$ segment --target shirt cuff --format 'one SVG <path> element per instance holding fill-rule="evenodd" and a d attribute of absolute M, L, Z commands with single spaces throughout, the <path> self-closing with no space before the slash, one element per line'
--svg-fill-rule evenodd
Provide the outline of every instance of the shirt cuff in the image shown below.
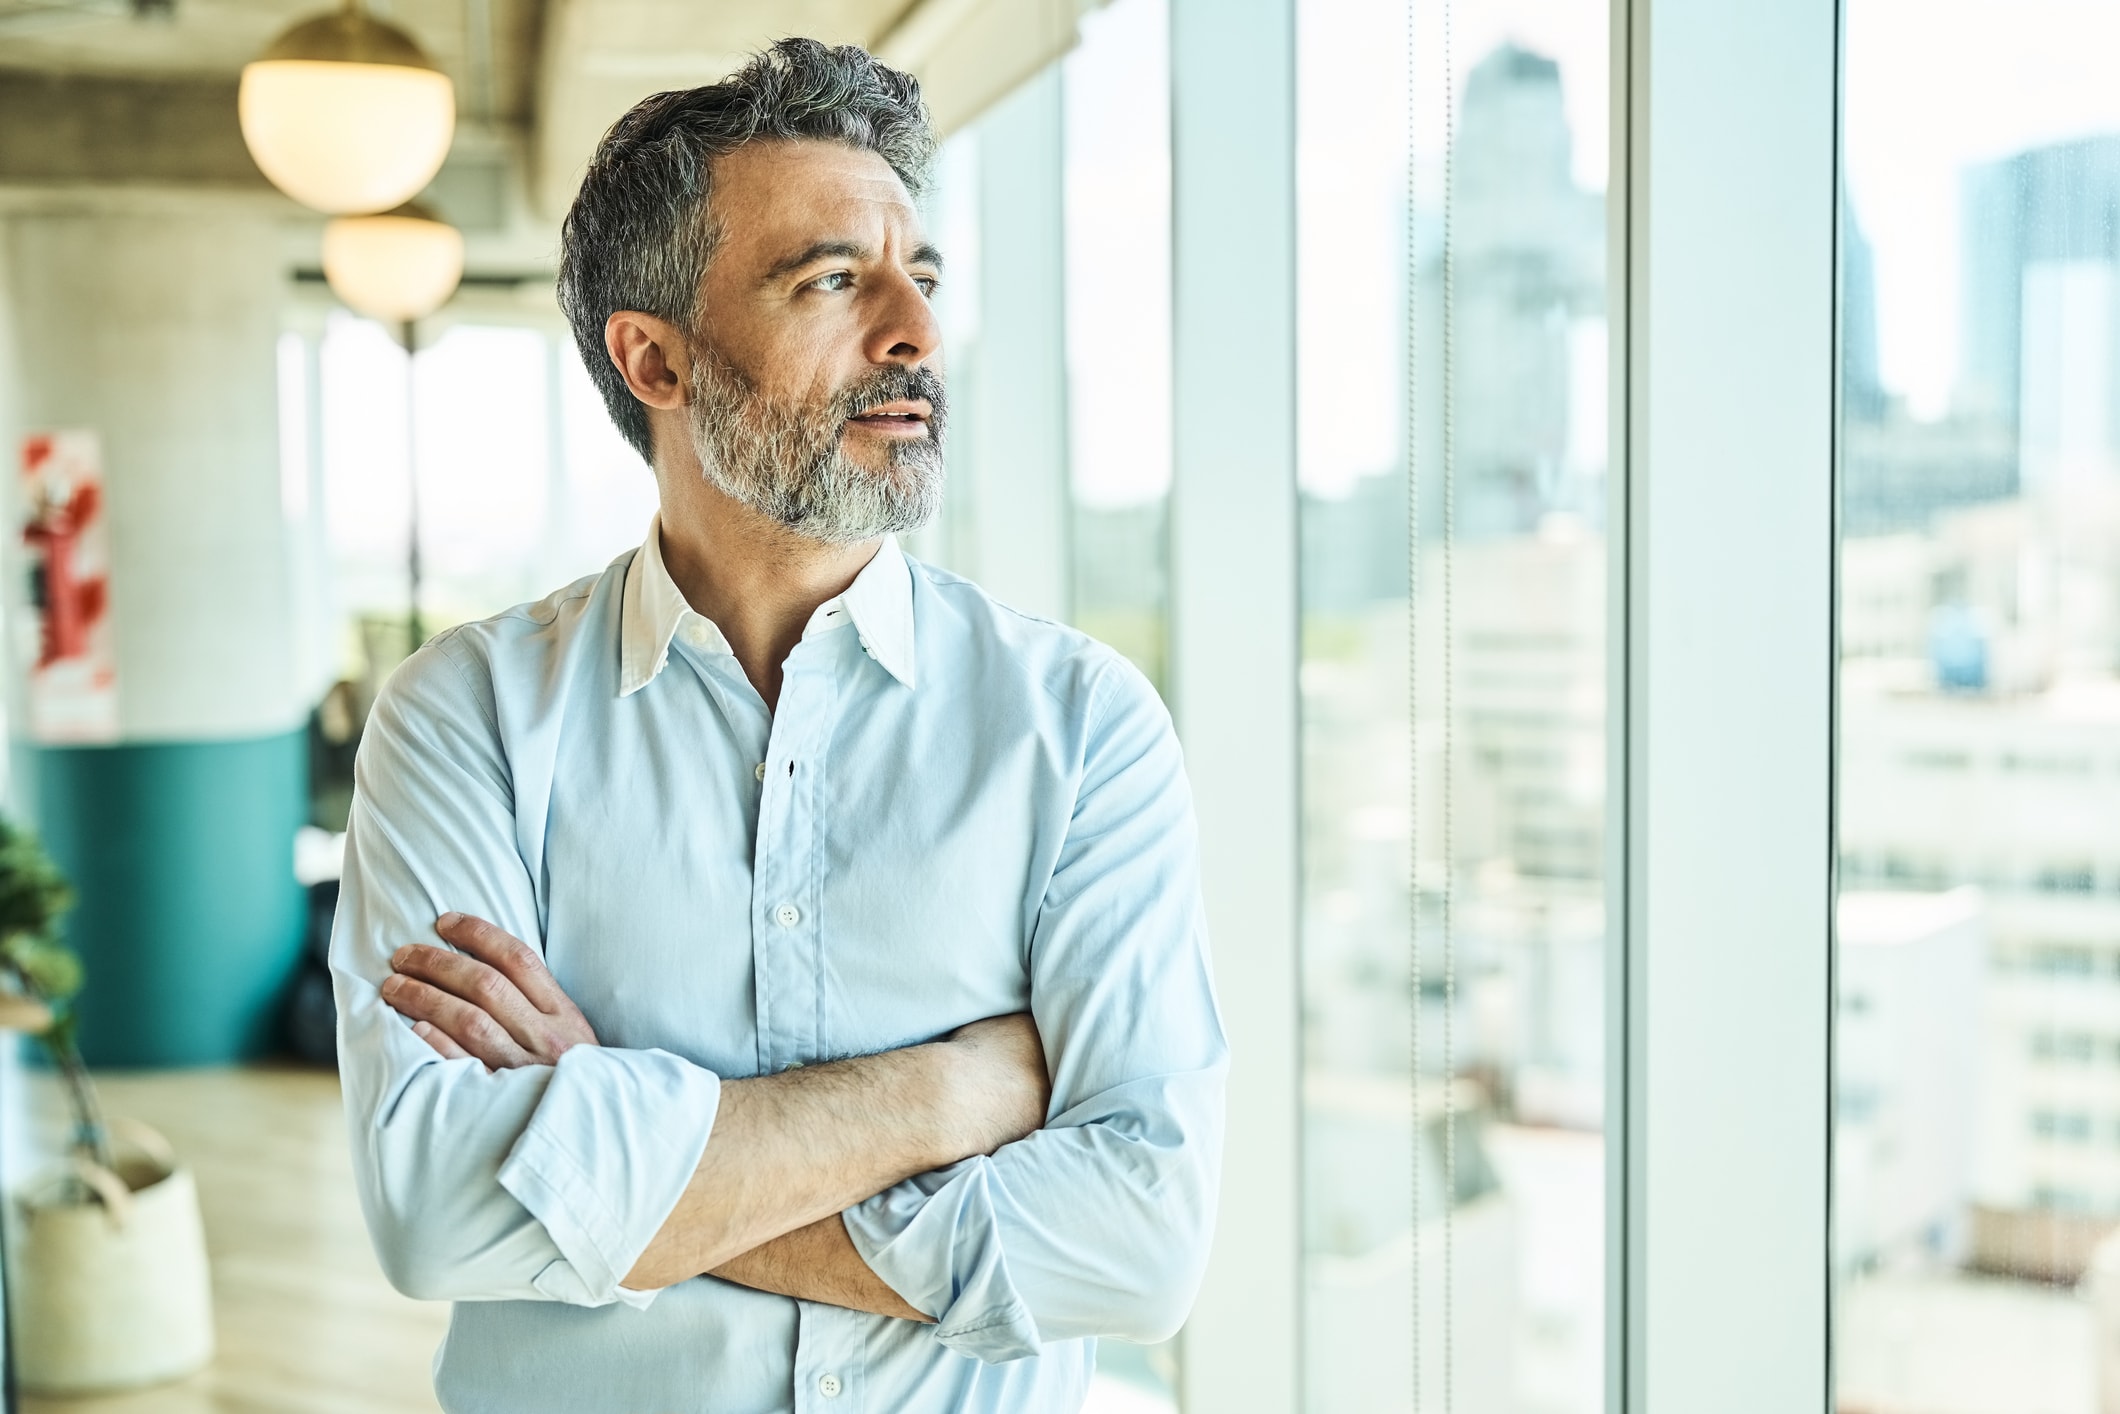
<path fill-rule="evenodd" d="M 1041 1343 L 1036 1323 L 1010 1279 L 992 1192 L 993 1168 L 982 1156 L 910 1179 L 844 1212 L 842 1221 L 858 1253 L 879 1278 L 912 1306 L 936 1319 L 936 1338 L 951 1350 L 987 1363 L 1000 1363 L 1039 1354 Z"/>
<path fill-rule="evenodd" d="M 534 1282 L 542 1293 L 571 1305 L 600 1306 L 618 1302 L 645 1309 L 657 1293 L 627 1290 L 619 1285 L 667 1219 L 697 1168 L 718 1111 L 719 1077 L 666 1051 L 577 1046 L 562 1054 L 539 1106 L 498 1173 L 499 1182 L 544 1228 L 564 1259 L 543 1269 Z"/>

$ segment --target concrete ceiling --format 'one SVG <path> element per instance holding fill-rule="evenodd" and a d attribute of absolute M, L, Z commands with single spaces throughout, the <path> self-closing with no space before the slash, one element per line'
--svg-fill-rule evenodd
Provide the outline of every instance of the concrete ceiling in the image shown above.
<path fill-rule="evenodd" d="M 67 74 L 231 80 L 286 27 L 336 7 L 335 0 L 175 0 L 167 17 L 135 18 L 125 0 L 0 0 L 0 68 Z M 531 119 L 535 71 L 543 24 L 544 0 L 393 0 L 369 5 L 370 11 L 407 30 L 457 84 L 460 110 L 466 118 L 521 124 Z"/>
<path fill-rule="evenodd" d="M 563 211 L 599 136 L 632 103 L 652 92 L 713 82 L 771 40 L 793 33 L 864 46 L 921 77 L 940 128 L 952 131 L 1074 44 L 1079 16 L 1105 0 L 368 0 L 370 11 L 408 30 L 456 83 L 460 117 L 475 142 L 508 138 L 523 155 L 526 195 L 546 220 Z M 77 93 L 94 96 L 97 115 L 123 109 L 145 115 L 171 94 L 186 94 L 197 126 L 214 118 L 242 68 L 285 28 L 334 6 L 336 0 L 164 0 L 168 13 L 135 18 L 131 0 L 0 0 L 0 82 L 23 89 L 15 113 Z M 78 126 L 120 147 L 137 139 L 84 116 Z M 118 86 L 129 82 L 141 90 L 129 109 Z M 16 165 L 0 176 L 19 180 L 37 170 Z M 67 115 L 46 108 L 49 125 L 64 126 Z M 31 134 L 17 133 L 15 147 L 35 147 Z M 231 106 L 221 147 L 234 135 Z"/>

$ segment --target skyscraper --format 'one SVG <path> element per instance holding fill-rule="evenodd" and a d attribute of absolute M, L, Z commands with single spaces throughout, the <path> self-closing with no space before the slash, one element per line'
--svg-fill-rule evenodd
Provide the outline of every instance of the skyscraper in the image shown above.
<path fill-rule="evenodd" d="M 1577 186 L 1559 69 L 1552 59 L 1505 43 L 1475 65 L 1466 79 L 1455 144 L 1456 417 L 1460 531 L 1472 535 L 1518 533 L 1533 529 L 1544 512 L 1554 509 L 1596 510 L 1579 502 L 1597 499 L 1570 482 L 1601 468 L 1581 466 L 1570 424 L 1590 416 L 1601 426 L 1603 409 L 1581 407 L 1580 343 L 1604 338 L 1604 208 L 1602 196 Z"/>
<path fill-rule="evenodd" d="M 1993 415 L 2016 427 L 2021 413 L 2027 318 L 2039 314 L 2026 306 L 2027 275 L 2042 266 L 2120 266 L 2120 135 L 2103 135 L 2034 149 L 1968 170 L 1963 186 L 1963 351 L 1958 403 L 1966 413 Z"/>

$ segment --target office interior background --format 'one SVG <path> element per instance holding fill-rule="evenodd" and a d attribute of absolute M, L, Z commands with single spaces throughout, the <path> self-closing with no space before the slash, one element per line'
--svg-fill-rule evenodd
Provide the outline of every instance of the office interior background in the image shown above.
<path fill-rule="evenodd" d="M 2120 86 L 2120 10 L 2100 0 L 728 0 L 369 0 L 454 80 L 455 142 L 422 202 L 464 238 L 462 284 L 408 332 L 348 309 L 322 271 L 323 217 L 278 194 L 250 161 L 237 122 L 237 78 L 307 0 L 0 0 L 0 441 L 16 461 L 7 537 L 9 815 L 36 828 L 80 894 L 67 936 L 88 964 L 81 1039 L 111 1108 L 159 1127 L 197 1178 L 211 1260 L 217 1353 L 199 1372 L 151 1389 L 32 1410 L 432 1410 L 426 1366 L 447 1314 L 389 1291 L 360 1231 L 331 1069 L 315 1061 L 311 889 L 331 879 L 358 719 L 415 635 L 407 554 L 417 539 L 419 631 L 484 616 L 597 570 L 643 536 L 655 487 L 597 402 L 551 294 L 558 217 L 596 135 L 640 95 L 714 79 L 782 32 L 865 44 L 922 75 L 946 138 L 925 216 L 949 263 L 940 302 L 953 404 L 946 511 L 907 548 L 1124 651 L 1170 702 L 1198 796 L 1216 966 L 1236 1058 L 1220 1237 L 1194 1319 L 1170 1346 L 1104 1350 L 1092 1410 L 2120 1414 Z M 64 1145 L 57 1085 L 24 1051 L 0 1068 L 0 1180 L 25 1193 Z M 57 583 L 96 582 L 95 678 L 57 680 L 44 660 Z M 96 481 L 105 531 L 54 572 L 50 499 Z"/>

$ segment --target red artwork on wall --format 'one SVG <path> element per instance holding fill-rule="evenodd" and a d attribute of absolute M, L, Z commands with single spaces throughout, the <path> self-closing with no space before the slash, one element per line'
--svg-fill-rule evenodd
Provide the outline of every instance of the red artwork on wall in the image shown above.
<path fill-rule="evenodd" d="M 29 729 L 35 740 L 57 743 L 113 740 L 118 734 L 116 676 L 110 621 L 109 569 L 104 490 L 98 442 L 92 432 L 62 431 L 31 434 L 21 445 L 22 540 L 29 553 L 29 600 L 39 627 L 28 676 Z"/>

